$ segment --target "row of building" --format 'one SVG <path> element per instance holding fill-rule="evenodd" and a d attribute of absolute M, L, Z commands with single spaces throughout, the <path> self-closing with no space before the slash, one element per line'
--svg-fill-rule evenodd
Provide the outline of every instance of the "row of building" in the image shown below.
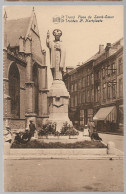
<path fill-rule="evenodd" d="M 74 69 L 70 71 L 68 67 L 66 73 L 64 76 L 64 81 L 68 90 L 70 94 L 69 112 L 69 116 L 73 123 L 78 126 L 83 126 L 87 124 L 89 120 L 96 120 L 97 124 L 98 130 L 105 130 L 109 131 L 114 130 L 123 130 L 123 38 L 113 44 L 108 43 L 104 49 L 104 45 L 99 45 L 99 51 L 92 57 L 86 62 L 78 66 Z"/>

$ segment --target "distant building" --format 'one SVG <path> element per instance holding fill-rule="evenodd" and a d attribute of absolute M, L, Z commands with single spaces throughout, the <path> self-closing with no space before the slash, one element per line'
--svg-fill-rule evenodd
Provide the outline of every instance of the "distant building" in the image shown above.
<path fill-rule="evenodd" d="M 36 123 L 36 120 L 41 123 L 43 118 L 48 117 L 47 102 L 47 73 L 46 58 L 46 54 L 44 50 L 42 50 L 41 45 L 38 27 L 37 25 L 36 16 L 33 9 L 31 17 L 12 20 L 7 19 L 7 15 L 5 12 L 4 19 L 4 37 L 3 60 L 3 79 L 4 101 L 4 124 L 9 124 L 11 128 L 16 129 L 24 129 L 28 123 L 29 119 L 33 119 Z"/>
<path fill-rule="evenodd" d="M 73 123 L 78 125 L 83 126 L 88 123 L 88 119 L 93 119 L 97 121 L 98 130 L 121 130 L 123 123 L 123 39 L 120 40 L 113 44 L 108 43 L 104 49 L 103 45 L 99 45 L 99 51 L 92 57 L 88 61 L 84 63 L 80 66 L 69 72 L 64 75 L 64 80 L 68 89 L 70 93 L 69 116 Z"/>

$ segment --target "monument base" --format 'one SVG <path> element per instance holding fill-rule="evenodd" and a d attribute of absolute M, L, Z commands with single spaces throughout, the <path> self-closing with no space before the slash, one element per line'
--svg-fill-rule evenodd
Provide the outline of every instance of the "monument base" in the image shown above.
<path fill-rule="evenodd" d="M 49 121 L 54 123 L 55 121 L 56 125 L 56 131 L 60 132 L 62 128 L 63 124 L 67 122 L 68 124 L 72 125 L 72 123 L 69 118 L 68 116 L 68 112 L 69 96 L 69 92 L 68 92 L 66 87 L 63 81 L 61 80 L 53 80 L 53 82 L 48 94 L 49 111 Z"/>

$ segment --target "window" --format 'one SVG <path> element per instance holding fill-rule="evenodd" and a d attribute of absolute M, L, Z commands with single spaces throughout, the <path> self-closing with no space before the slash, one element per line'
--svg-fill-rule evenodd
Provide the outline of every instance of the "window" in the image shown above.
<path fill-rule="evenodd" d="M 118 63 L 118 70 L 119 74 L 123 73 L 123 62 L 122 58 L 119 58 Z"/>
<path fill-rule="evenodd" d="M 123 78 L 119 79 L 119 97 L 123 97 L 123 79 L 121 79 Z"/>
<path fill-rule="evenodd" d="M 106 83 L 104 83 L 103 86 L 103 100 L 107 99 L 106 98 Z"/>
<path fill-rule="evenodd" d="M 107 75 L 110 76 L 110 71 L 111 73 L 110 66 L 111 65 L 108 65 L 107 68 Z"/>
<path fill-rule="evenodd" d="M 111 93 L 111 83 L 108 83 L 107 88 L 107 97 L 109 100 Z"/>
<path fill-rule="evenodd" d="M 103 66 L 102 72 L 102 76 L 104 79 L 105 75 L 105 68 Z"/>
<path fill-rule="evenodd" d="M 85 103 L 85 90 L 83 93 L 83 103 Z"/>
<path fill-rule="evenodd" d="M 75 91 L 77 91 L 77 83 L 75 83 Z"/>
<path fill-rule="evenodd" d="M 95 97 L 95 101 L 98 102 L 99 102 L 100 98 L 100 85 L 97 85 L 96 88 Z"/>
<path fill-rule="evenodd" d="M 82 94 L 78 93 L 78 104 L 82 103 L 81 102 L 81 95 Z"/>
<path fill-rule="evenodd" d="M 75 106 L 77 106 L 77 95 L 75 95 Z"/>
<path fill-rule="evenodd" d="M 97 87 L 98 97 L 98 102 L 100 99 L 100 86 Z"/>
<path fill-rule="evenodd" d="M 112 65 L 112 73 L 114 74 L 116 71 L 115 61 Z"/>
<path fill-rule="evenodd" d="M 73 83 L 71 86 L 71 92 L 73 92 Z"/>
<path fill-rule="evenodd" d="M 74 107 L 74 96 L 71 96 L 71 107 Z"/>
<path fill-rule="evenodd" d="M 79 80 L 78 83 L 78 89 L 81 89 L 81 80 Z"/>
<path fill-rule="evenodd" d="M 112 85 L 112 97 L 115 98 L 116 98 L 116 80 L 113 80 Z"/>
<path fill-rule="evenodd" d="M 93 103 L 94 99 L 94 89 L 91 89 L 91 100 Z"/>
<path fill-rule="evenodd" d="M 90 102 L 90 94 L 88 89 L 87 92 L 87 102 Z"/>
<path fill-rule="evenodd" d="M 88 87 L 90 83 L 90 79 L 88 75 L 87 77 L 87 83 Z"/>
<path fill-rule="evenodd" d="M 83 78 L 83 87 L 85 87 L 85 78 Z"/>
<path fill-rule="evenodd" d="M 100 80 L 100 71 L 97 71 L 96 75 L 98 80 L 99 78 Z"/>
<path fill-rule="evenodd" d="M 20 118 L 20 76 L 18 68 L 16 64 L 14 63 L 12 63 L 9 70 L 9 94 L 11 98 L 11 116 L 14 118 Z"/>
<path fill-rule="evenodd" d="M 92 72 L 91 77 L 91 83 L 93 86 L 94 82 L 94 76 Z"/>

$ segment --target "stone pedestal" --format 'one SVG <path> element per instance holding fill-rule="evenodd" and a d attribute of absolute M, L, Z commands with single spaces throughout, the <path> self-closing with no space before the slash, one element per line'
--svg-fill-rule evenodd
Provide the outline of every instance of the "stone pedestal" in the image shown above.
<path fill-rule="evenodd" d="M 68 116 L 68 112 L 69 96 L 69 92 L 68 92 L 64 83 L 62 80 L 53 80 L 53 82 L 48 94 L 49 113 L 49 119 L 47 119 L 51 122 L 56 122 L 56 131 L 60 131 L 63 125 L 63 123 L 67 122 L 68 124 L 72 124 Z"/>

